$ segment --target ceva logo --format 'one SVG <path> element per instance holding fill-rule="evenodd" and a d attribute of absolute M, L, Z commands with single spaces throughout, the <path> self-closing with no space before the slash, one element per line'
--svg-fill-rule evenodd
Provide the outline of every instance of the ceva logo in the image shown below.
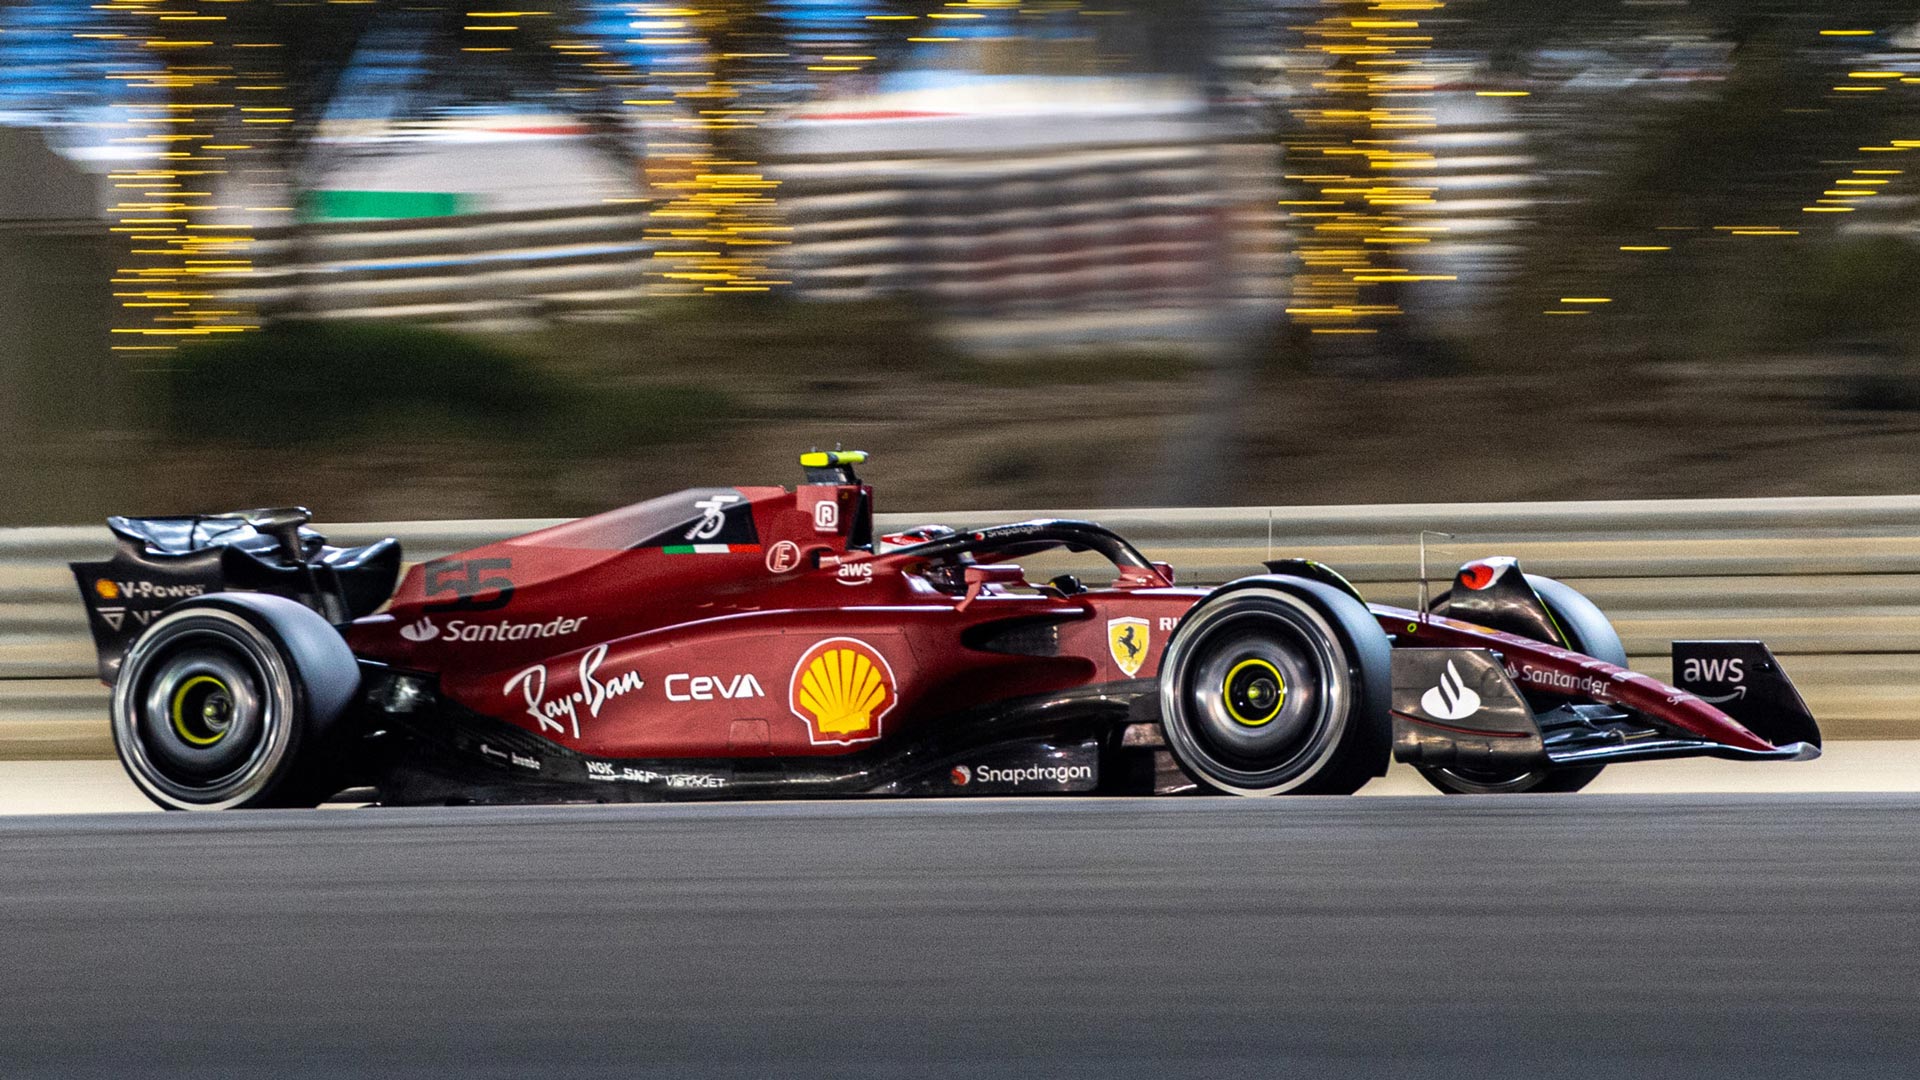
<path fill-rule="evenodd" d="M 441 634 L 439 629 L 428 617 L 422 617 L 418 622 L 401 627 L 399 633 L 406 640 L 417 643 L 430 641 L 435 639 Z"/>
<path fill-rule="evenodd" d="M 730 677 L 720 676 L 696 676 L 685 673 L 667 675 L 664 684 L 667 699 L 678 702 L 693 701 L 729 700 L 766 696 L 760 682 L 750 673 Z"/>
<path fill-rule="evenodd" d="M 1432 717 L 1443 720 L 1461 720 L 1473 715 L 1481 708 L 1482 700 L 1476 692 L 1466 686 L 1453 661 L 1449 659 L 1437 685 L 1425 691 L 1420 702 L 1422 709 Z"/>

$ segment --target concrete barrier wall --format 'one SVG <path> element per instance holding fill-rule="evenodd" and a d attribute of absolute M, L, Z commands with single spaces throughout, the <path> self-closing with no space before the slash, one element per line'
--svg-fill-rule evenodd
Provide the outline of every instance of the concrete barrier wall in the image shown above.
<path fill-rule="evenodd" d="M 1637 666 L 1660 678 L 1668 674 L 1668 643 L 1675 638 L 1759 637 L 1773 646 L 1830 736 L 1837 738 L 1920 738 L 1920 497 L 1067 511 L 1052 514 L 1103 520 L 1178 569 L 1183 583 L 1220 581 L 1253 571 L 1269 556 L 1306 555 L 1340 568 L 1373 600 L 1411 605 L 1418 593 L 1419 534 L 1426 529 L 1454 534 L 1428 540 L 1430 570 L 1442 589 L 1458 563 L 1485 554 L 1515 554 L 1530 571 L 1562 578 L 1593 597 L 1613 618 Z M 112 544 L 104 526 L 0 529 L 0 758 L 105 756 L 111 753 L 105 722 L 105 692 L 94 679 L 91 643 L 67 561 L 105 556 Z M 411 559 L 431 558 L 552 522 L 515 520 L 320 525 L 336 543 L 397 536 Z M 883 530 L 936 520 L 960 526 L 1015 521 L 1037 513 L 998 512 L 880 516 Z M 1069 558 L 1032 561 L 1034 577 L 1086 565 Z"/>

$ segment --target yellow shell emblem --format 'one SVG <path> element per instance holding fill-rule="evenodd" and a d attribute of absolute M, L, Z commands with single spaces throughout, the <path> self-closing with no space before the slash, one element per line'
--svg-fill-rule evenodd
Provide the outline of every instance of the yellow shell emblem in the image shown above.
<path fill-rule="evenodd" d="M 897 697 L 891 668 L 877 650 L 857 639 L 837 638 L 819 642 L 804 653 L 796 664 L 790 690 L 790 708 L 808 723 L 812 743 L 850 743 L 870 741 L 880 737 L 880 720 L 893 706 Z"/>
<path fill-rule="evenodd" d="M 117 599 L 120 595 L 120 590 L 115 582 L 104 578 L 96 580 L 94 588 L 97 594 L 104 599 Z"/>

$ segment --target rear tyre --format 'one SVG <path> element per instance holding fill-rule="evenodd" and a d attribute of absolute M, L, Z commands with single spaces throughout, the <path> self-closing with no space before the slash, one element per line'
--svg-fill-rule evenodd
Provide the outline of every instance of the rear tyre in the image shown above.
<path fill-rule="evenodd" d="M 1583 594 L 1555 579 L 1530 574 L 1525 576 L 1567 639 L 1566 645 L 1575 651 L 1625 668 L 1628 658 L 1621 640 L 1604 613 Z M 1602 773 L 1604 765 L 1503 772 L 1452 767 L 1415 766 L 1436 789 L 1449 794 L 1562 793 L 1579 792 Z M 1449 593 L 1442 593 L 1431 603 L 1432 611 L 1445 614 Z"/>
<path fill-rule="evenodd" d="M 115 685 L 111 709 L 112 731 L 118 756 L 134 783 L 159 806 L 174 810 L 312 806 L 334 792 L 339 774 L 333 735 L 337 720 L 358 688 L 358 665 L 342 638 L 322 617 L 292 600 L 261 594 L 222 594 L 181 604 L 166 612 L 127 652 Z"/>
<path fill-rule="evenodd" d="M 1159 691 L 1163 723 L 1170 748 L 1181 765 L 1202 784 L 1224 793 L 1253 796 L 1288 794 L 1349 794 L 1384 772 L 1390 752 L 1390 654 L 1387 639 L 1365 606 L 1346 594 L 1317 582 L 1272 576 L 1225 588 L 1195 607 L 1181 623 L 1162 660 Z"/>

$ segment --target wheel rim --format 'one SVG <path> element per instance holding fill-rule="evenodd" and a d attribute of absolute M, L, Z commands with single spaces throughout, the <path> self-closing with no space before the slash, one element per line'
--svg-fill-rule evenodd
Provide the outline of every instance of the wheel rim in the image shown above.
<path fill-rule="evenodd" d="M 195 747 L 203 748 L 218 744 L 231 731 L 234 709 L 234 692 L 222 679 L 209 675 L 197 675 L 183 681 L 173 693 L 170 708 L 173 729 L 180 738 Z"/>
<path fill-rule="evenodd" d="M 1271 723 L 1284 707 L 1287 693 L 1285 677 L 1275 664 L 1261 657 L 1249 657 L 1233 665 L 1228 671 L 1223 682 L 1221 693 L 1230 718 L 1244 727 L 1255 728 Z"/>
<path fill-rule="evenodd" d="M 248 622 L 224 610 L 205 608 L 178 612 L 162 618 L 129 650 L 116 685 L 113 712 L 115 742 L 132 779 L 158 801 L 174 807 L 217 808 L 240 804 L 267 788 L 289 745 L 293 702 L 287 669 L 275 645 Z"/>
<path fill-rule="evenodd" d="M 1348 664 L 1331 631 L 1313 612 L 1278 605 L 1201 611 L 1188 625 L 1163 676 L 1163 709 L 1177 709 L 1186 722 L 1168 724 L 1169 736 L 1191 769 L 1204 773 L 1216 787 L 1244 794 L 1278 794 L 1304 782 L 1334 750 L 1344 727 L 1349 695 L 1343 678 Z"/>

